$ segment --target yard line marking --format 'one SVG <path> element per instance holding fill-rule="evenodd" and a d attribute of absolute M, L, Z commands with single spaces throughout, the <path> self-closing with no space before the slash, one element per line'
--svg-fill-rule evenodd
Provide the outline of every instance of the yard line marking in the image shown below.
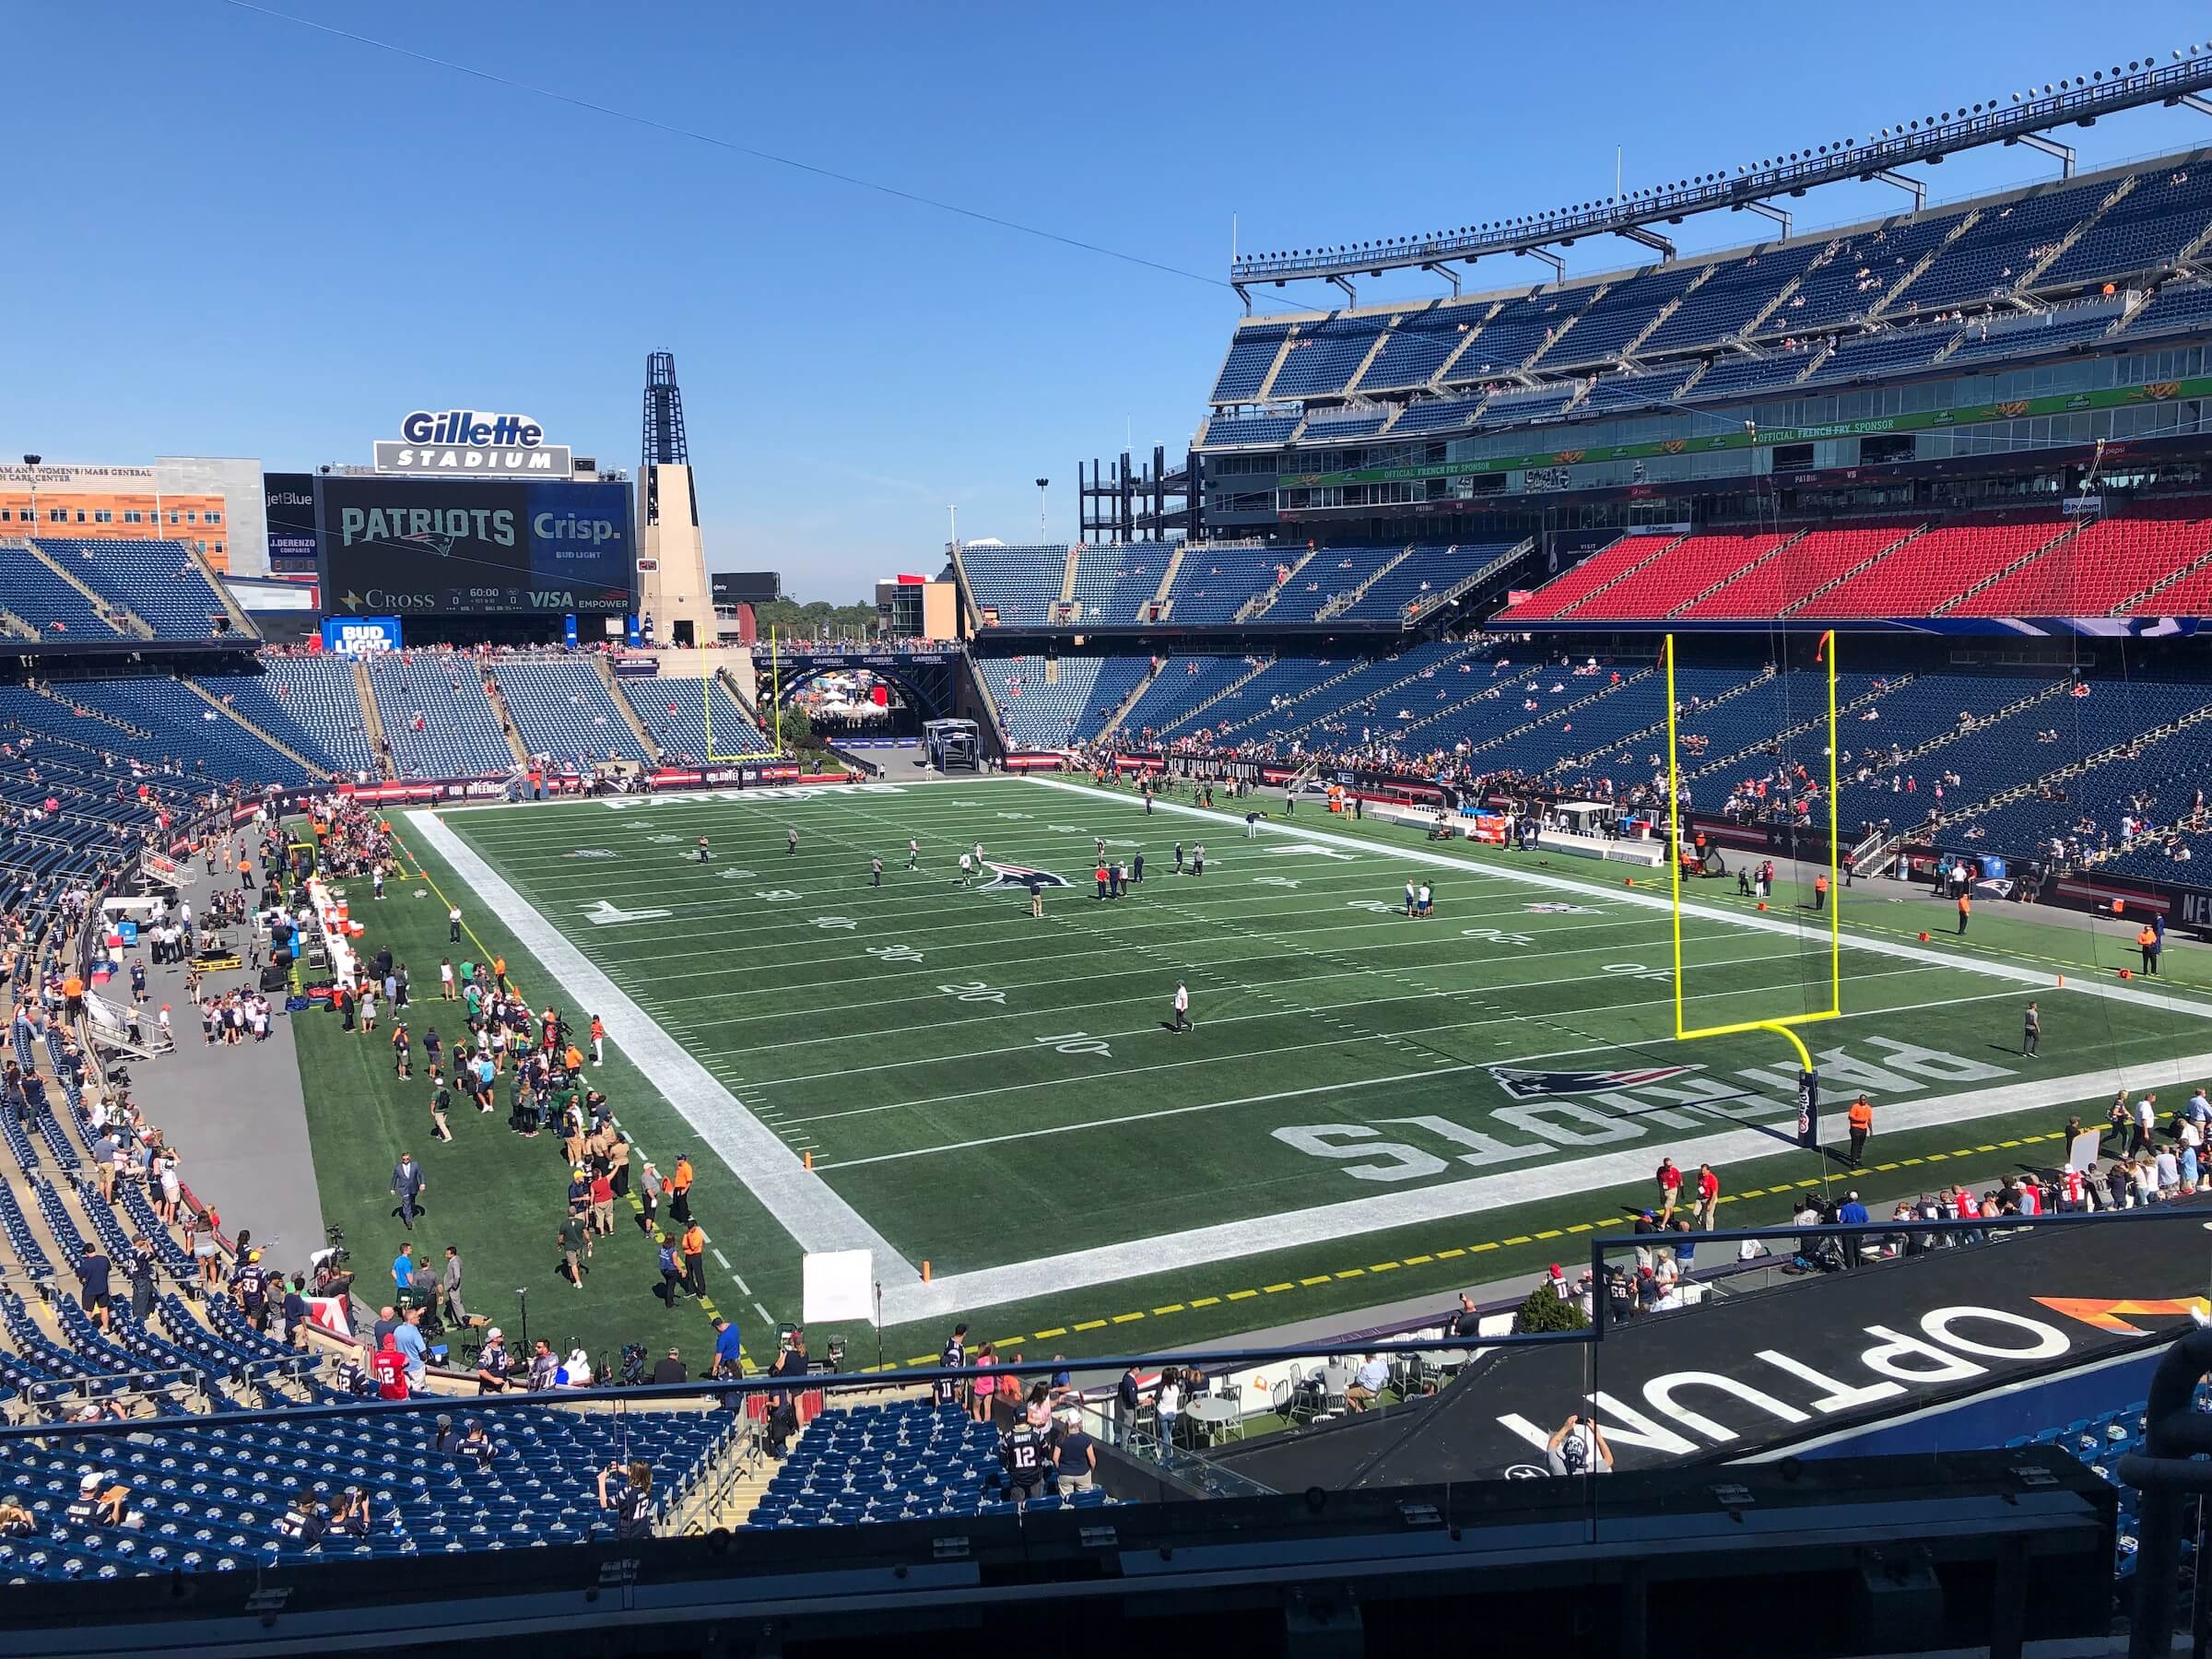
<path fill-rule="evenodd" d="M 1566 877 L 1517 869 L 1490 869 L 1416 847 L 1394 848 L 1388 856 L 1479 876 L 1490 875 L 1535 888 L 1670 913 L 1673 902 L 1632 888 L 1599 887 Z M 2044 970 L 2013 966 L 1963 953 L 1951 954 L 1925 947 L 1888 942 L 1844 928 L 1842 943 L 1862 950 L 2046 989 L 2052 976 Z M 1772 916 L 1735 912 L 1686 901 L 1680 906 L 1683 916 L 1729 923 L 1747 930 L 1776 934 L 1802 942 L 1815 937 L 1803 924 Z M 2212 1003 L 2087 982 L 2077 988 L 2086 994 L 2212 1019 Z M 1302 826 L 1292 829 L 1264 819 L 1259 827 L 1272 834 L 1318 841 L 1357 851 L 1371 851 L 1376 843 Z M 1214 823 L 1225 822 L 1219 814 L 1173 802 L 1160 802 L 1158 809 Z M 1031 776 L 1022 782 L 1067 794 L 1096 795 L 1087 786 Z"/>
<path fill-rule="evenodd" d="M 1649 1181 L 1650 1150 L 1634 1148 L 1447 1182 L 1434 1186 L 1341 1201 L 936 1278 L 886 1295 L 884 1317 L 890 1323 L 942 1318 L 951 1313 L 1309 1245 L 1338 1241 L 1361 1234 Z M 1993 1086 L 1887 1106 L 1881 1118 L 1885 1133 L 1937 1126 L 2106 1096 L 2113 1080 L 2109 1068 L 2030 1082 L 2013 1077 Z M 1678 1164 L 1747 1162 L 1774 1155 L 1776 1139 L 1763 1129 L 1724 1129 L 1671 1146 Z M 2129 1077 L 2130 1087 L 2185 1087 L 2212 1067 L 2212 1052 L 2147 1065 Z M 1488 1243 L 1470 1246 L 1469 1254 L 1501 1247 Z"/>
<path fill-rule="evenodd" d="M 818 1161 L 817 1170 L 846 1169 L 1112 1126 L 1125 1124 L 1383 1086 L 1439 1075 L 1428 1072 L 1409 1072 L 1382 1077 L 1170 1108 L 1066 1124 L 1056 1125 L 825 1163 Z M 1472 1063 L 1453 1068 L 1464 1072 L 1481 1068 Z M 1113 1247 L 1135 1250 L 1137 1245 Z"/>
<path fill-rule="evenodd" d="M 742 1277 L 732 1269 L 732 1277 L 738 1286 L 741 1292 L 749 1298 L 753 1294 L 750 1288 Z"/>
<path fill-rule="evenodd" d="M 726 1257 L 717 1247 L 711 1252 L 718 1265 L 725 1270 L 729 1270 L 731 1265 Z"/>
<path fill-rule="evenodd" d="M 575 1006 L 605 1011 L 629 1059 L 804 1251 L 869 1249 L 888 1288 L 920 1284 L 919 1272 L 850 1204 L 803 1167 L 800 1158 L 683 1047 L 648 1018 L 641 1008 L 433 812 L 411 809 L 406 818 L 543 966 Z"/>
<path fill-rule="evenodd" d="M 760 1302 L 755 1300 L 752 1304 L 765 1324 L 772 1329 L 775 1323 L 771 1314 Z"/>

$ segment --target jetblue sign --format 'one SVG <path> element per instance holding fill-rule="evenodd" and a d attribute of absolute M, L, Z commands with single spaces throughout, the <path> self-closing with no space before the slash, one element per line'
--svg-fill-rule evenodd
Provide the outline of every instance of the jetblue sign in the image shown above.
<path fill-rule="evenodd" d="M 528 416 L 452 409 L 444 411 L 415 410 L 403 418 L 399 441 L 381 441 L 374 444 L 373 470 L 382 473 L 424 473 L 454 476 L 515 476 L 565 479 L 571 472 L 571 452 L 567 446 L 545 444 L 542 427 Z"/>

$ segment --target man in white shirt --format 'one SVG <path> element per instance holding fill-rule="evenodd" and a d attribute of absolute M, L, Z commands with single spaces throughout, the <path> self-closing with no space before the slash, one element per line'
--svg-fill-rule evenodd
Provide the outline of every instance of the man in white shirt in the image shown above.
<path fill-rule="evenodd" d="M 1179 1034 L 1193 1030 L 1192 1023 L 1188 1018 L 1189 994 L 1186 985 L 1179 981 L 1174 996 L 1174 1020 L 1171 1030 Z"/>
<path fill-rule="evenodd" d="M 1351 1411 L 1365 1411 L 1375 1402 L 1387 1383 L 1389 1375 L 1387 1364 L 1380 1356 L 1371 1356 L 1358 1369 L 1353 1382 L 1347 1390 L 1346 1402 Z"/>
<path fill-rule="evenodd" d="M 2147 1093 L 2136 1102 L 2135 1109 L 2136 1128 L 2130 1141 L 2129 1155 L 2153 1150 L 2156 1118 L 2156 1093 Z"/>

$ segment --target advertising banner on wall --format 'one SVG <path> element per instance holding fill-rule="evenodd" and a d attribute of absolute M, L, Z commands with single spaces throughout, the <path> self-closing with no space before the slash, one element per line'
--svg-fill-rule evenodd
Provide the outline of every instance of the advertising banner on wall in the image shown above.
<path fill-rule="evenodd" d="M 442 615 L 515 613 L 618 615 L 631 609 L 631 529 L 628 487 L 618 483 L 459 480 L 334 476 L 315 479 L 321 579 L 326 609 L 351 614 Z"/>
<path fill-rule="evenodd" d="M 312 574 L 316 569 L 314 475 L 304 473 L 264 473 L 265 507 L 270 570 L 274 572 Z"/>
<path fill-rule="evenodd" d="M 402 645 L 402 625 L 397 617 L 328 618 L 321 624 L 324 651 L 340 656 L 369 656 L 399 650 Z"/>

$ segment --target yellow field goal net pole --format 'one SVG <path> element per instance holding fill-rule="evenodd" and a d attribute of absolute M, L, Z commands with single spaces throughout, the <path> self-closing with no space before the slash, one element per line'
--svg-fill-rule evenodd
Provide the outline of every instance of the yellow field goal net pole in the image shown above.
<path fill-rule="evenodd" d="M 1840 868 L 1836 641 L 1833 629 L 1823 636 L 1816 654 L 1827 667 L 1829 888 L 1826 909 L 1830 922 L 1830 999 L 1827 1009 L 1694 1029 L 1686 1026 L 1682 942 L 1681 875 L 1682 870 L 1675 636 L 1665 639 L 1667 744 L 1668 841 L 1672 899 L 1675 1036 L 1680 1041 L 1754 1031 L 1771 1032 L 1785 1039 L 1795 1051 L 1804 1073 L 1816 1072 L 1807 1046 L 1792 1028 L 1841 1018 Z"/>

